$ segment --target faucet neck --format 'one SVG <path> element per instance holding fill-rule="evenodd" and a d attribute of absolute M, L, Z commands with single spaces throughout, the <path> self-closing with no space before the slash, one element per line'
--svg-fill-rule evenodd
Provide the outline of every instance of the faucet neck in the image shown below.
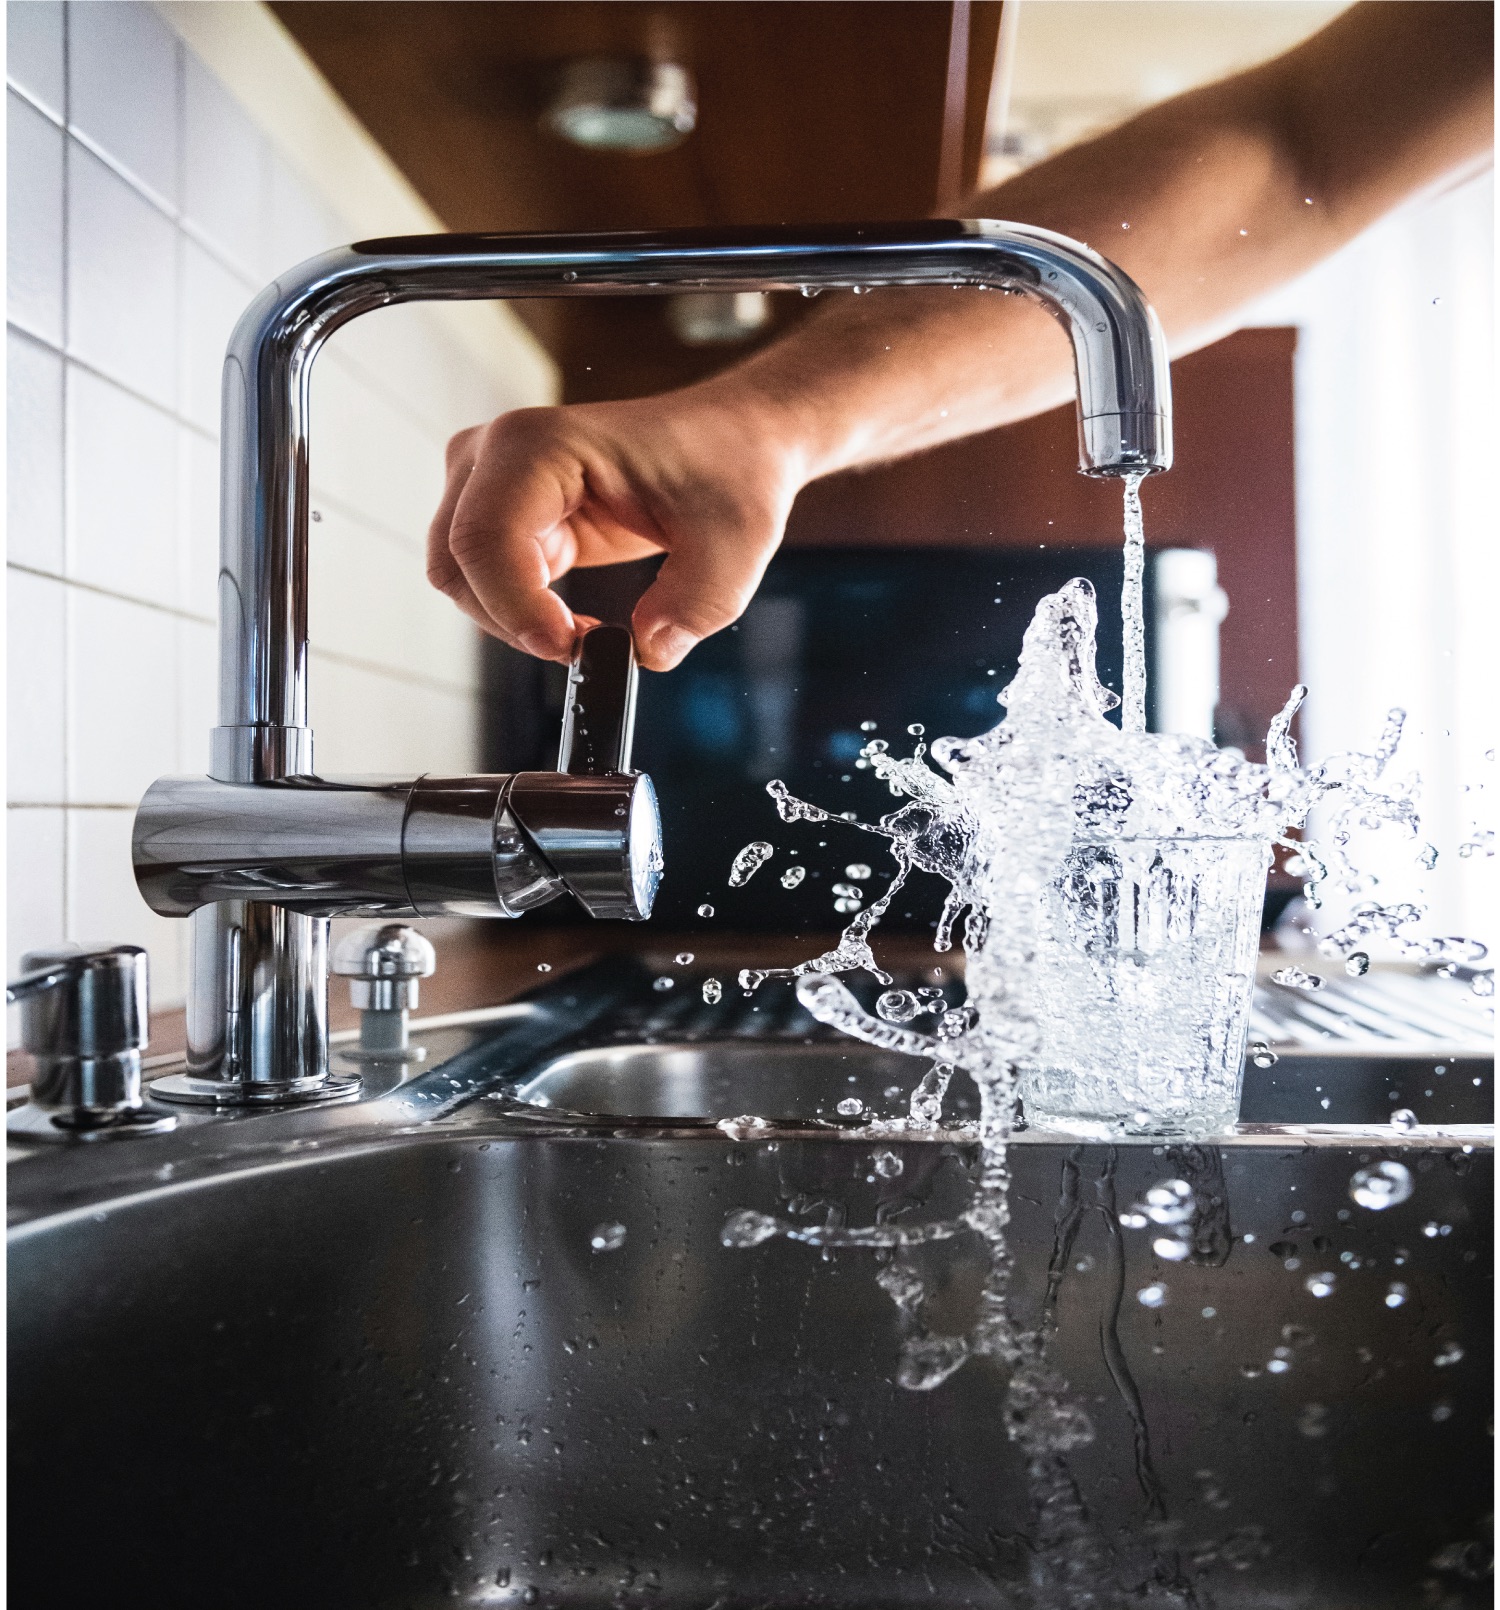
<path fill-rule="evenodd" d="M 1170 391 L 1165 343 L 1152 311 L 1134 281 L 1100 255 L 1068 238 L 1025 225 L 981 220 L 847 226 L 834 230 L 690 230 L 608 235 L 449 235 L 373 240 L 326 254 L 289 271 L 257 296 L 233 332 L 223 374 L 220 725 L 213 742 L 213 775 L 225 781 L 266 781 L 311 770 L 307 712 L 308 403 L 311 365 L 324 341 L 345 322 L 376 308 L 406 301 L 612 294 L 656 294 L 688 287 L 740 290 L 916 285 L 980 285 L 1032 294 L 1063 323 L 1072 340 L 1078 389 L 1080 468 L 1092 476 L 1150 473 L 1171 463 Z"/>

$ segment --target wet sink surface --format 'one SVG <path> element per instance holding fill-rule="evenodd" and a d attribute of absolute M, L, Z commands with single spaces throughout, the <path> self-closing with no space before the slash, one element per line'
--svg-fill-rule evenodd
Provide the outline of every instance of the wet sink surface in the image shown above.
<path fill-rule="evenodd" d="M 899 1388 L 897 1314 L 873 1279 L 879 1254 L 773 1243 L 730 1251 L 717 1238 L 727 1212 L 745 1206 L 821 1221 L 836 1203 L 857 1223 L 901 1198 L 922 1214 L 955 1212 L 970 1193 L 974 1158 L 964 1147 L 906 1144 L 902 1177 L 872 1185 L 870 1148 L 839 1139 L 736 1144 L 721 1137 L 520 1139 L 457 1133 L 262 1171 L 38 1229 L 11 1248 L 12 1568 L 21 1602 L 174 1604 L 423 1605 L 451 1602 L 580 1605 L 1003 1605 L 1029 1570 L 1030 1499 L 1022 1463 L 1002 1432 L 1002 1371 L 973 1361 L 931 1393 Z M 1422 1157 L 1414 1199 L 1385 1214 L 1338 1220 L 1357 1155 L 1344 1148 L 1228 1148 L 1220 1150 L 1236 1243 L 1222 1267 L 1164 1266 L 1095 1210 L 1086 1211 L 1064 1277 L 1054 1358 L 1095 1425 L 1095 1442 L 1072 1457 L 1072 1470 L 1123 1583 L 1178 1574 L 1209 1604 L 1410 1605 L 1443 1547 L 1476 1540 L 1487 1499 L 1490 1158 L 1448 1150 Z M 1037 1308 L 1066 1167 L 1077 1167 L 1084 1201 L 1127 1202 L 1176 1163 L 1139 1146 L 1108 1153 L 1039 1144 L 1015 1149 L 1019 1305 Z M 980 1248 L 954 1240 L 935 1262 L 943 1306 L 961 1320 L 982 1272 Z M 1118 1305 L 1119 1341 L 1150 1437 L 1150 1476 L 1139 1465 L 1129 1398 L 1100 1345 Z M 1338 1291 L 1319 1301 L 1303 1285 L 1314 1264 L 1338 1271 Z M 1264 1374 L 1289 1325 L 1298 1327 L 1291 1370 Z M 1133 1294 L 1161 1278 L 1170 1301 L 1151 1312 Z M 626 1227 L 617 1251 L 591 1250 L 601 1224 Z M 1398 1273 L 1414 1294 L 1399 1311 L 1383 1304 Z M 1459 1338 L 1466 1358 L 1435 1367 L 1443 1343 Z"/>
<path fill-rule="evenodd" d="M 1058 1469 L 1029 1470 L 1004 1431 L 1005 1368 L 973 1359 L 930 1392 L 898 1385 L 903 1320 L 875 1277 L 890 1252 L 774 1241 L 732 1249 L 719 1240 L 727 1216 L 748 1207 L 794 1225 L 913 1223 L 957 1217 L 974 1197 L 978 1149 L 960 1139 L 901 1140 L 810 1128 L 849 1087 L 900 1111 L 914 1064 L 838 1044 L 740 1047 L 610 1046 L 538 1055 L 491 1099 L 378 1133 L 358 1110 L 227 1127 L 242 1134 L 301 1136 L 192 1172 L 193 1131 L 141 1155 L 182 1161 L 27 1221 L 24 1163 L 12 1178 L 21 1218 L 10 1245 L 12 1585 L 18 1602 L 57 1605 L 420 1607 L 456 1603 L 749 1609 L 762 1606 L 1397 1606 L 1487 1603 L 1480 1538 L 1489 1499 L 1492 1154 L 1480 1138 L 1259 1134 L 1198 1148 L 1077 1146 L 1035 1136 L 1012 1147 L 1016 1312 L 1034 1324 L 1052 1271 L 1058 1287 L 1049 1355 L 1095 1434 Z M 1177 1175 L 1212 1185 L 1226 1209 L 1195 1259 L 1167 1264 L 1117 1218 L 1154 1182 Z M 931 1292 L 922 1320 L 937 1331 L 971 1322 L 986 1253 L 966 1231 L 919 1251 Z M 1412 1198 L 1378 1214 L 1350 1202 L 1350 1174 L 1387 1154 L 1411 1168 Z M 745 1142 L 712 1126 L 760 1105 L 805 1126 Z M 1056 1578 L 1066 1560 L 1102 1562 L 1081 1599 Z M 1079 1497 L 1066 1526 L 1054 1501 L 1060 1479 Z M 601 1116 L 581 1127 L 558 1110 L 592 1103 Z M 554 1100 L 520 1122 L 515 1094 Z M 1153 1310 L 1135 1294 L 1159 1283 L 1168 1296 Z M 1307 1287 L 1319 1272 L 1336 1276 L 1326 1298 Z"/>

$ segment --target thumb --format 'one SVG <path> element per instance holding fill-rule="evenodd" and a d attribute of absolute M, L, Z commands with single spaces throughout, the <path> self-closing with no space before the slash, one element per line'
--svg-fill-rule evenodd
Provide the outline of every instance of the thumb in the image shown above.
<path fill-rule="evenodd" d="M 768 529 L 733 529 L 674 542 L 652 585 L 643 594 L 631 616 L 640 662 L 649 670 L 664 671 L 674 668 L 699 641 L 731 624 L 742 615 L 760 582 L 781 536 L 779 526 Z"/>

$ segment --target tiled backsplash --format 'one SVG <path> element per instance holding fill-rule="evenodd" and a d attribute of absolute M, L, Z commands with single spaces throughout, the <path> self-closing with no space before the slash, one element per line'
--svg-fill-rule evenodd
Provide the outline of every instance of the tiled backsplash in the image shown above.
<path fill-rule="evenodd" d="M 185 984 L 185 924 L 153 917 L 135 891 L 128 852 L 133 808 L 159 774 L 204 769 L 215 708 L 219 369 L 229 330 L 248 301 L 277 271 L 329 247 L 410 219 L 341 215 L 336 167 L 310 181 L 172 27 L 172 11 L 120 0 L 19 0 L 8 7 L 9 59 L 9 656 L 8 967 L 28 948 L 65 939 L 143 942 L 151 949 L 155 1003 L 180 1001 Z M 441 486 L 442 445 L 452 430 L 511 406 L 550 400 L 550 368 L 515 322 L 490 316 L 480 344 L 466 345 L 434 310 L 410 306 L 369 315 L 335 336 L 314 377 L 311 703 L 321 771 L 471 770 L 481 710 L 475 631 L 423 579 L 422 539 Z"/>

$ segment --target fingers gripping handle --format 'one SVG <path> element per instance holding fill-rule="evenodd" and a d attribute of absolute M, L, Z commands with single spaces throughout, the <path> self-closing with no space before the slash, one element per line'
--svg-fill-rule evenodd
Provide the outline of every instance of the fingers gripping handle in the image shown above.
<path fill-rule="evenodd" d="M 630 629 L 616 625 L 598 625 L 585 632 L 578 641 L 569 675 L 568 696 L 564 714 L 558 764 L 558 771 L 583 776 L 629 772 L 632 752 L 638 679 L 637 659 Z"/>

